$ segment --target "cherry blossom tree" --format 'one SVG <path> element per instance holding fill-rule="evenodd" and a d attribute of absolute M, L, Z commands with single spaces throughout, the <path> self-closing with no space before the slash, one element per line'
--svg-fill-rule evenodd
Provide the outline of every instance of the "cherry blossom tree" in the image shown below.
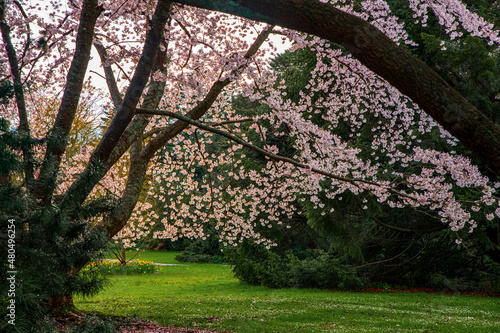
<path fill-rule="evenodd" d="M 41 152 L 26 143 L 21 150 L 24 170 L 21 176 L 26 205 L 15 218 L 22 223 L 34 223 L 30 216 L 37 212 L 65 221 L 78 220 L 83 208 L 92 203 L 94 198 L 111 194 L 116 201 L 99 220 L 92 220 L 82 238 L 92 238 L 97 234 L 128 239 L 154 232 L 155 237 L 205 237 L 203 223 L 212 223 L 219 231 L 224 245 L 233 245 L 245 237 L 272 246 L 255 228 L 280 223 L 280 217 L 301 213 L 293 203 L 299 197 L 308 199 L 319 210 L 326 209 L 320 197 L 341 201 L 344 192 L 365 196 L 394 208 L 412 207 L 457 231 L 472 231 L 480 219 L 492 220 L 500 216 L 496 179 L 488 179 L 469 159 L 448 149 L 440 151 L 421 145 L 431 132 L 437 132 L 450 148 L 460 141 L 489 163 L 497 175 L 500 170 L 500 129 L 427 66 L 404 50 L 404 44 L 411 44 L 404 27 L 384 0 L 351 2 L 267 0 L 210 1 L 184 0 L 173 2 L 160 0 L 36 2 L 0 0 L 0 24 L 3 42 L 0 58 L 10 65 L 0 79 L 12 80 L 16 94 L 11 104 L 2 107 L 4 116 L 15 124 L 20 139 L 38 136 L 44 141 Z M 78 110 L 92 49 L 98 53 L 115 114 L 94 146 L 82 147 L 79 153 L 65 159 Z M 451 39 L 463 33 L 484 38 L 493 45 L 499 45 L 498 31 L 458 1 L 410 1 L 417 22 L 425 24 L 429 8 L 445 27 Z M 269 68 L 269 60 L 278 53 L 270 38 L 273 34 L 292 44 L 292 50 L 307 48 L 314 50 L 317 60 L 309 81 L 296 98 L 287 98 L 285 83 Z M 39 86 L 49 87 L 60 100 L 54 123 L 44 128 L 30 120 L 37 112 L 37 101 L 27 97 Z M 241 95 L 263 107 L 244 114 L 236 112 L 230 100 Z M 267 141 L 268 136 L 289 138 L 294 154 L 283 157 L 278 146 Z M 258 171 L 243 164 L 250 151 L 258 153 L 266 161 Z M 369 143 L 358 141 L 359 129 L 367 123 L 374 124 Z M 340 135 L 336 129 L 339 123 L 349 124 L 348 136 Z M 168 207 L 161 214 L 153 209 L 153 204 Z M 204 170 L 202 174 L 194 172 L 197 167 Z M 70 275 L 82 268 L 75 266 Z M 50 15 L 38 15 L 42 10 Z"/>

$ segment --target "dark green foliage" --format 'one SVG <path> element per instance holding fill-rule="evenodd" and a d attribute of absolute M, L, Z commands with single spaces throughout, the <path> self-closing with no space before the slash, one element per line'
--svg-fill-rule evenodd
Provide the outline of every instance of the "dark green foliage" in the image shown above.
<path fill-rule="evenodd" d="M 293 287 L 324 288 L 322 289 L 335 288 L 349 290 L 354 290 L 359 289 L 365 286 L 365 282 L 357 276 L 356 271 L 350 267 L 344 264 L 333 256 L 319 250 L 309 250 L 306 258 L 300 259 L 294 255 L 289 255 L 290 261 L 288 265 L 289 270 L 290 281 Z"/>
<path fill-rule="evenodd" d="M 367 245 L 370 250 L 364 253 L 367 265 L 358 269 L 358 273 L 368 277 L 374 282 L 382 282 L 413 287 L 425 286 L 439 289 L 462 290 L 497 290 L 500 286 L 500 272 L 497 267 L 491 266 L 491 261 L 485 253 L 485 245 L 473 238 L 466 241 L 467 245 L 457 245 L 447 230 L 426 234 L 405 234 L 395 233 L 376 244 L 376 237 Z M 379 236 L 382 230 L 378 229 Z"/>
<path fill-rule="evenodd" d="M 305 88 L 308 84 L 312 77 L 312 72 L 316 65 L 317 61 L 314 52 L 309 49 L 303 48 L 305 49 L 299 49 L 293 52 L 288 51 L 277 57 L 272 60 L 271 65 L 275 72 L 279 73 L 279 79 L 276 81 L 285 80 L 287 89 L 287 98 L 295 102 L 300 99 L 300 92 L 307 92 Z"/>
<path fill-rule="evenodd" d="M 185 251 L 179 255 L 177 255 L 174 259 L 180 262 L 206 263 L 221 263 L 225 261 L 223 257 L 221 256 L 216 256 L 204 254 L 194 254 L 190 252 L 186 251 Z"/>
<path fill-rule="evenodd" d="M 490 48 L 484 41 L 477 37 L 467 37 L 462 40 L 453 43 L 449 42 L 441 46 L 441 41 L 437 36 L 425 33 L 421 33 L 423 52 L 422 57 L 444 78 L 475 106 L 479 109 L 491 119 L 498 123 L 500 120 L 500 101 L 496 96 L 500 90 L 500 69 L 498 56 L 491 52 Z"/>
<path fill-rule="evenodd" d="M 246 241 L 230 254 L 230 261 L 233 266 L 233 270 L 236 277 L 241 281 L 253 285 L 264 285 L 273 288 L 281 288 L 286 287 L 286 270 L 287 264 L 285 259 L 271 251 L 267 250 L 263 247 L 247 241 Z"/>
<path fill-rule="evenodd" d="M 410 47 L 411 53 L 425 62 L 430 66 L 475 106 L 494 121 L 498 123 L 500 119 L 500 101 L 498 95 L 500 91 L 500 78 L 499 53 L 495 52 L 496 46 L 489 46 L 486 40 L 476 37 L 470 37 L 466 32 L 463 37 L 450 40 L 444 28 L 438 24 L 438 20 L 432 12 L 428 11 L 429 17 L 426 27 L 414 23 L 413 13 L 405 0 L 392 0 L 388 2 L 393 12 L 405 22 L 405 26 L 411 40 L 415 41 L 419 45 Z M 500 19 L 498 7 L 498 3 L 480 0 L 469 0 L 464 1 L 471 10 L 486 18 L 496 25 L 495 29 L 499 28 Z"/>
<path fill-rule="evenodd" d="M 14 87 L 11 81 L 10 81 L 6 79 L 2 79 L 1 81 L 0 79 L 0 104 L 6 104 L 8 103 L 10 99 L 14 97 Z"/>

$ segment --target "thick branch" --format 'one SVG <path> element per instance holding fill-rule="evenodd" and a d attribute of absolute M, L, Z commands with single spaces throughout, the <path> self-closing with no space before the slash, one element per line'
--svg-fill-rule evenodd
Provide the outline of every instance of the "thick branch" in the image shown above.
<path fill-rule="evenodd" d="M 68 142 L 69 135 L 77 109 L 90 56 L 95 25 L 96 21 L 103 9 L 99 4 L 97 0 L 84 0 L 80 21 L 80 25 L 78 30 L 74 55 L 67 77 L 65 88 L 56 119 L 50 134 L 44 159 L 37 181 L 35 191 L 36 198 L 41 199 L 41 204 L 44 205 L 48 203 L 51 197 L 56 184 L 55 179 L 56 179 L 60 164 Z"/>
<path fill-rule="evenodd" d="M 142 190 L 145 179 L 145 177 L 148 167 L 148 163 L 144 163 L 139 159 L 135 158 L 131 158 L 131 162 L 126 185 L 118 205 L 113 210 L 109 216 L 104 218 L 98 226 L 105 229 L 109 238 L 111 238 L 119 232 L 127 223 L 136 205 Z M 134 145 L 138 145 L 140 143 L 135 141 Z"/>
<path fill-rule="evenodd" d="M 147 33 L 145 42 L 142 54 L 131 82 L 123 100 L 122 104 L 92 155 L 89 164 L 96 164 L 100 161 L 106 161 L 110 155 L 122 134 L 135 115 L 135 109 L 139 101 L 151 73 L 153 67 L 153 63 L 160 45 L 167 20 L 169 16 L 170 2 L 165 0 L 160 0 L 157 5 L 151 24 L 150 30 Z"/>
<path fill-rule="evenodd" d="M 177 2 L 202 8 L 224 12 L 251 19 L 281 26 L 315 35 L 346 47 L 354 56 L 370 69 L 385 79 L 400 91 L 408 96 L 448 131 L 489 164 L 496 174 L 500 174 L 500 128 L 464 98 L 427 65 L 397 45 L 381 32 L 366 21 L 337 9 L 331 5 L 323 3 L 318 0 L 240 0 L 236 1 L 216 0 L 177 0 Z"/>
<path fill-rule="evenodd" d="M 146 82 L 153 70 L 159 70 L 165 73 L 166 53 L 167 47 L 162 51 L 158 51 L 163 38 L 163 31 L 168 18 L 171 5 L 168 1 L 159 1 L 153 19 L 153 27 L 148 32 L 144 46 L 143 53 L 135 71 L 134 78 L 117 113 L 106 133 L 118 142 L 115 143 L 106 141 L 104 137 L 94 152 L 89 163 L 84 171 L 66 192 L 60 209 L 68 213 L 75 207 L 81 205 L 98 182 L 140 136 L 147 125 L 151 116 L 145 115 L 138 116 L 131 122 L 127 120 L 128 116 L 135 114 L 135 108 L 145 87 Z M 144 106 L 156 108 L 161 99 L 165 86 L 165 82 L 153 81 L 144 100 Z M 111 147 L 105 147 L 106 143 Z M 129 110 L 133 104 L 134 108 Z"/>
<path fill-rule="evenodd" d="M 0 0 L 0 29 L 2 34 L 2 38 L 7 54 L 13 80 L 15 92 L 16 104 L 17 104 L 20 121 L 19 127 L 19 131 L 29 132 L 29 126 L 24 95 L 22 84 L 21 74 L 19 68 L 19 64 L 15 48 L 14 47 L 10 35 L 10 28 L 5 19 L 5 13 L 6 7 L 5 0 Z"/>
<path fill-rule="evenodd" d="M 114 154 L 116 154 L 117 148 L 121 147 L 123 148 L 130 145 L 130 165 L 126 185 L 119 202 L 108 217 L 107 217 L 100 223 L 100 227 L 104 228 L 110 238 L 119 232 L 125 225 L 128 221 L 135 207 L 143 188 L 145 177 L 148 167 L 148 163 L 144 163 L 139 157 L 143 146 L 143 132 L 152 115 L 137 115 L 120 139 L 120 141 L 116 148 Z M 165 91 L 166 81 L 153 81 L 148 87 L 148 93 L 142 105 L 146 108 L 150 107 L 157 108 Z M 167 73 L 167 54 L 168 44 L 164 39 L 164 46 L 158 53 L 155 61 L 154 70 L 161 71 L 165 76 Z"/>

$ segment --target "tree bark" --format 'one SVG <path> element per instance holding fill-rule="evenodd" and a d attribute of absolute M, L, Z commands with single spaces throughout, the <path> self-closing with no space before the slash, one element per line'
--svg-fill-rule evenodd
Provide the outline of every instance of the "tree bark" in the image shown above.
<path fill-rule="evenodd" d="M 104 219 L 100 225 L 104 227 L 109 237 L 111 238 L 119 232 L 127 223 L 136 205 L 143 188 L 145 177 L 148 167 L 149 160 L 142 159 L 135 156 L 135 158 L 131 158 L 131 163 L 125 189 L 121 197 L 119 204 L 114 208 L 109 217 Z M 137 140 L 131 148 L 132 152 L 130 153 L 136 155 L 142 149 L 142 141 Z"/>
<path fill-rule="evenodd" d="M 401 92 L 409 97 L 433 118 L 467 147 L 489 164 L 493 172 L 500 176 L 500 127 L 472 105 L 426 64 L 410 54 L 393 42 L 385 35 L 366 21 L 316 0 L 239 0 L 235 1 L 215 0 L 175 0 L 179 3 L 227 13 L 312 34 L 343 46 L 349 50 L 353 56 L 370 69 L 385 79 Z"/>
<path fill-rule="evenodd" d="M 68 295 L 64 296 L 55 296 L 50 299 L 47 304 L 47 306 L 53 314 L 60 313 L 66 313 L 70 311 L 74 311 L 76 308 L 73 301 L 73 296 L 71 295 Z"/>

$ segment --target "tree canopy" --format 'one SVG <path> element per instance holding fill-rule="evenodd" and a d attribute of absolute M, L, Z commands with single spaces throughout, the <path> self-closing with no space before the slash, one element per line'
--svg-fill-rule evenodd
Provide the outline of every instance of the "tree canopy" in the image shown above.
<path fill-rule="evenodd" d="M 61 230 L 49 236 L 91 249 L 87 240 L 117 237 L 132 239 L 151 233 L 158 238 L 206 237 L 203 225 L 208 223 L 217 230 L 224 245 L 234 245 L 249 237 L 268 246 L 274 245 L 259 230 L 281 224 L 283 218 L 302 213 L 298 200 L 322 217 L 335 211 L 328 203 L 352 196 L 360 197 L 363 211 L 380 204 L 395 210 L 410 209 L 429 218 L 434 226 L 448 226 L 458 242 L 481 223 L 497 223 L 500 212 L 498 192 L 500 165 L 500 133 L 495 112 L 485 115 L 428 65 L 409 51 L 419 43 L 411 39 L 408 25 L 391 12 L 397 1 L 371 0 L 360 2 L 270 0 L 234 1 L 160 0 L 35 2 L 0 0 L 1 60 L 2 114 L 13 126 L 1 129 L 6 138 L 15 136 L 21 144 L 9 146 L 23 166 L 10 169 L 2 180 L 21 195 L 23 204 L 1 212 L 2 219 L 11 218 L 28 234 L 38 229 L 31 226 L 56 221 Z M 417 25 L 436 19 L 444 30 L 436 44 L 451 49 L 473 37 L 483 47 L 484 59 L 498 57 L 498 29 L 460 1 L 414 1 L 408 3 Z M 75 150 L 69 146 L 78 116 L 87 110 L 81 101 L 93 49 L 100 58 L 109 98 L 93 107 L 109 116 L 98 124 L 93 119 L 96 137 Z M 36 122 L 44 113 L 43 100 L 59 99 L 52 124 Z M 279 59 L 273 35 L 292 45 L 287 54 Z M 300 56 L 301 52 L 310 52 L 307 65 L 282 58 Z M 69 274 L 75 274 L 85 260 L 80 259 L 66 265 Z M 408 228 L 422 229 L 421 220 L 415 219 Z M 498 91 L 491 89 L 491 103 L 498 103 Z M 471 161 L 469 150 L 484 162 Z M 86 223 L 75 231 L 78 220 Z"/>

